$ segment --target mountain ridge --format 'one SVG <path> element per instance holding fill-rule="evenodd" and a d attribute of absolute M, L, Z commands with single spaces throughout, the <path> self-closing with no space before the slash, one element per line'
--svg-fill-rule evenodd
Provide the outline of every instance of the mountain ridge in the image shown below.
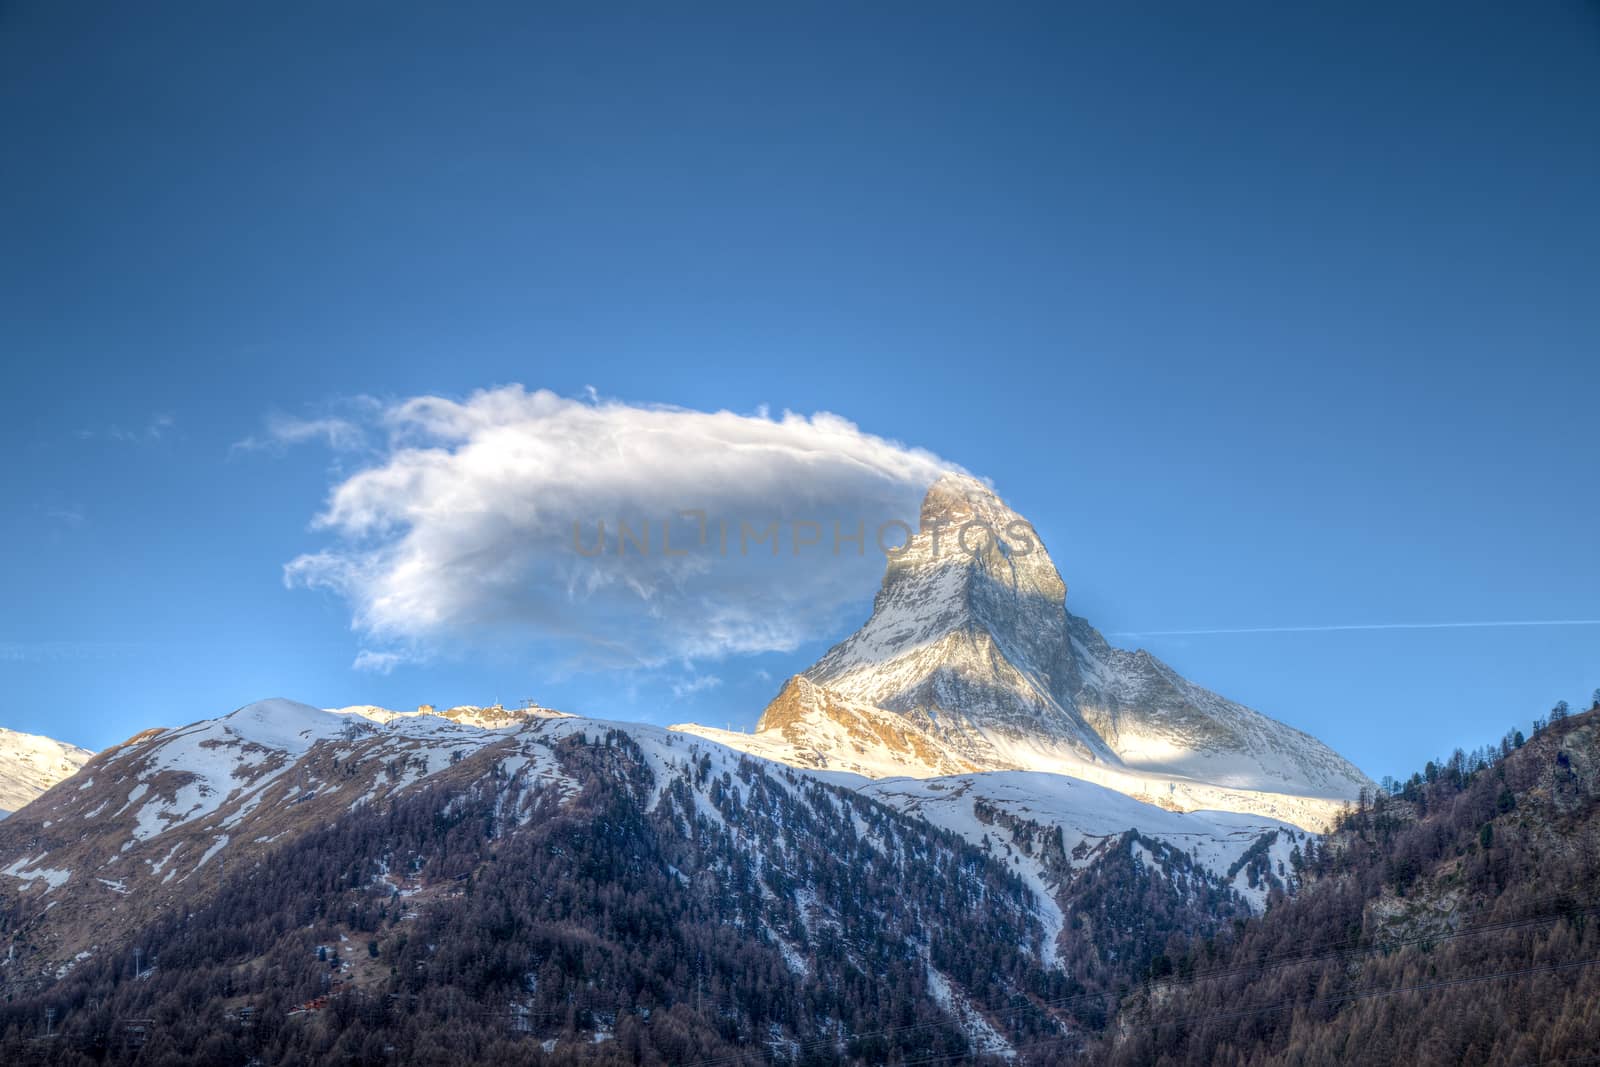
<path fill-rule="evenodd" d="M 158 966 L 197 966 L 177 914 L 209 914 L 221 898 L 234 910 L 265 894 L 272 906 L 247 921 L 269 938 L 250 951 L 280 953 L 285 942 L 315 937 L 285 915 L 308 915 L 314 928 L 372 939 L 379 957 L 405 953 L 404 923 L 449 913 L 499 856 L 522 854 L 511 843 L 520 830 L 575 818 L 594 788 L 609 794 L 575 830 L 588 855 L 574 882 L 543 886 L 545 895 L 629 882 L 640 863 L 630 839 L 613 840 L 619 826 L 645 820 L 662 847 L 666 875 L 747 939 L 736 958 L 764 951 L 801 986 L 844 952 L 840 982 L 879 956 L 912 983 L 927 1011 L 970 1041 L 972 1053 L 1005 1053 L 1027 1033 L 1001 1007 L 1027 991 L 1072 988 L 1057 961 L 1100 950 L 1066 927 L 1075 878 L 1133 858 L 1119 807 L 1133 802 L 1087 783 L 1069 783 L 1072 814 L 1043 850 L 1014 821 L 1032 810 L 1015 796 L 990 804 L 972 782 L 953 777 L 878 796 L 830 772 L 808 773 L 660 727 L 549 713 L 476 723 L 362 707 L 330 711 L 276 697 L 179 728 L 148 730 L 106 750 L 0 828 L 0 930 L 10 941 L 0 986 L 23 1001 L 58 987 L 114 983 L 131 937 Z M 1165 896 L 1184 923 L 1200 928 L 1252 910 L 1227 880 L 1261 830 L 1173 815 L 1171 855 L 1190 848 L 1204 854 L 1187 893 Z M 467 816 L 484 827 L 424 862 L 403 849 L 430 825 L 453 834 Z M 347 961 L 346 996 L 393 990 L 386 968 Z M 276 901 L 280 886 L 313 857 L 327 869 L 303 877 L 317 892 Z M 549 1041 L 600 1042 L 610 1025 L 579 1019 Z M 1046 1010 L 1025 1025 L 1076 1041 Z M 909 885 L 930 898 L 911 916 L 897 900 Z M 705 870 L 686 866 L 684 848 L 717 857 Z M 696 981 L 678 974 L 666 989 L 680 1000 Z M 993 942 L 970 963 L 958 957 L 975 939 Z M 988 972 L 990 952 L 1008 954 L 1008 970 Z M 207 938 L 238 947 L 239 939 L 208 932 Z M 529 989 L 505 994 L 522 1004 Z M 277 1003 L 261 990 L 252 1003 Z"/>

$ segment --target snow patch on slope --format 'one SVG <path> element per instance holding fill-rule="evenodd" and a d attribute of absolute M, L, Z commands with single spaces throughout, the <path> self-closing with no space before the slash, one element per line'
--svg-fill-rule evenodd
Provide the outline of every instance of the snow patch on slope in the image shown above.
<path fill-rule="evenodd" d="M 980 818 L 975 806 L 981 802 L 1017 817 L 1062 829 L 1062 845 L 1073 869 L 1092 863 L 1100 849 L 1131 829 L 1188 854 L 1212 875 L 1226 879 L 1230 869 L 1266 832 L 1278 832 L 1270 854 L 1274 868 L 1306 834 L 1281 821 L 1231 812 L 1173 812 L 1142 803 L 1113 790 L 1063 776 L 1037 772 L 1005 771 L 927 779 L 886 779 L 861 784 L 859 792 L 959 834 L 974 844 L 1005 845 L 1006 831 Z M 1053 934 L 1060 932 L 1062 917 L 1053 900 L 1060 886 L 1038 853 L 1019 853 L 1016 868 L 1038 896 Z M 1248 887 L 1241 872 L 1234 877 L 1234 885 L 1257 912 L 1265 908 L 1267 889 Z"/>

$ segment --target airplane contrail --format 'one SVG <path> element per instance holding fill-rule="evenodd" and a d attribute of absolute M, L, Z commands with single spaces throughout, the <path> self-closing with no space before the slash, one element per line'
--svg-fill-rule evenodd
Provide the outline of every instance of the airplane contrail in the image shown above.
<path fill-rule="evenodd" d="M 1189 636 L 1210 635 L 1292 633 L 1354 631 L 1453 629 L 1583 626 L 1600 626 L 1600 619 L 1560 619 L 1556 620 L 1515 620 L 1411 623 L 1405 622 L 1291 626 L 1279 626 L 1114 632 L 1108 635 L 1114 637 Z"/>

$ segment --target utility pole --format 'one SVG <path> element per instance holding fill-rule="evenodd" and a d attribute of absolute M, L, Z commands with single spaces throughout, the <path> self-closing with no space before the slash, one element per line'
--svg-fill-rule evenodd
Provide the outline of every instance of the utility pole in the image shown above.
<path fill-rule="evenodd" d="M 54 1007 L 45 1009 L 46 1033 L 46 1037 L 53 1036 L 53 1025 L 56 1015 L 56 1010 Z"/>

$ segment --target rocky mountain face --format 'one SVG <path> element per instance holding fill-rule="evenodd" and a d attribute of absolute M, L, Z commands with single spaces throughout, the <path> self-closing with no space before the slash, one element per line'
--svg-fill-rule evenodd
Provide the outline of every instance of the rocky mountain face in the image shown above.
<path fill-rule="evenodd" d="M 61 780 L 75 773 L 93 754 L 87 750 L 49 738 L 0 728 L 0 817 L 27 804 Z"/>
<path fill-rule="evenodd" d="M 805 768 L 843 771 L 871 778 L 902 775 L 913 769 L 927 776 L 979 770 L 981 765 L 940 737 L 895 712 L 845 696 L 817 684 L 802 675 L 791 679 L 763 713 L 756 734 L 748 735 L 709 730 L 693 725 L 674 726 L 675 730 L 707 736 L 764 758 Z"/>
<path fill-rule="evenodd" d="M 977 761 L 993 763 L 998 755 L 990 735 L 1045 739 L 1086 760 L 1115 758 L 1069 697 L 1080 681 L 1066 626 L 1065 585 L 1032 527 L 974 479 L 948 475 L 929 489 L 921 508 L 920 527 L 901 554 L 890 560 L 869 621 L 803 674 L 810 682 L 843 696 L 899 713 Z"/>
<path fill-rule="evenodd" d="M 869 620 L 780 693 L 750 736 L 685 725 L 681 729 L 802 765 L 915 776 L 948 773 L 955 764 L 983 770 L 1040 770 L 1080 777 L 1175 810 L 1216 809 L 1249 812 L 1320 828 L 1371 783 L 1359 770 L 1314 738 L 1187 681 L 1146 652 L 1115 649 L 1089 623 L 1066 610 L 1066 587 L 1037 530 L 986 487 L 969 477 L 949 475 L 930 488 L 922 506 L 919 530 L 889 563 Z M 904 724 L 890 727 L 885 711 Z"/>

